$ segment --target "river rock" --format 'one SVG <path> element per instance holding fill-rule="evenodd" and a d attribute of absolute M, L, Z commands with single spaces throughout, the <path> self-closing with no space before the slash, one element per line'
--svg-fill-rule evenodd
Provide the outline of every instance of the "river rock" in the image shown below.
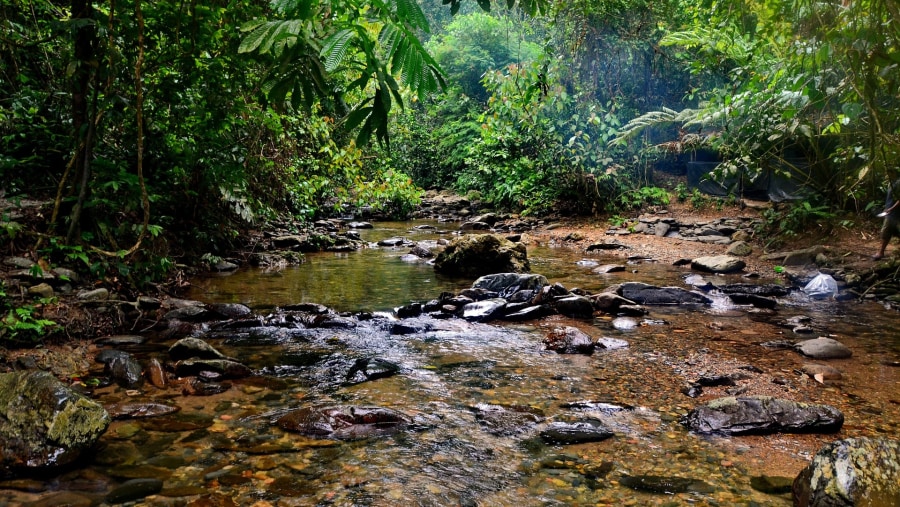
<path fill-rule="evenodd" d="M 170 347 L 168 352 L 171 359 L 176 361 L 193 358 L 206 359 L 228 359 L 226 356 L 203 340 L 198 338 L 188 337 L 179 340 Z"/>
<path fill-rule="evenodd" d="M 842 440 L 825 445 L 814 457 L 811 463 L 799 473 L 793 484 L 793 498 L 795 506 L 851 507 L 859 505 L 876 506 L 900 506 L 900 440 L 861 437 Z"/>
<path fill-rule="evenodd" d="M 522 291 L 540 291 L 543 287 L 551 285 L 545 276 L 537 274 L 507 273 L 496 273 L 482 276 L 473 283 L 472 288 L 477 289 L 484 289 L 490 291 L 496 292 L 500 297 L 507 298 L 516 293 Z"/>
<path fill-rule="evenodd" d="M 209 310 L 205 305 L 199 304 L 197 305 L 189 305 L 171 310 L 164 315 L 164 319 L 169 321 L 173 320 L 191 322 L 202 322 L 212 320 L 220 316 Z"/>
<path fill-rule="evenodd" d="M 592 271 L 593 273 L 600 274 L 606 274 L 618 272 L 624 272 L 627 268 L 623 265 L 619 264 L 607 264 L 596 267 Z"/>
<path fill-rule="evenodd" d="M 831 366 L 825 365 L 807 363 L 802 365 L 801 370 L 804 373 L 820 382 L 841 380 L 843 378 L 840 370 Z"/>
<path fill-rule="evenodd" d="M 238 362 L 227 359 L 205 359 L 193 358 L 178 361 L 175 365 L 175 374 L 180 377 L 185 377 L 199 375 L 204 372 L 213 372 L 219 375 L 223 378 L 243 378 L 252 375 L 252 370 L 248 367 Z"/>
<path fill-rule="evenodd" d="M 44 298 L 48 299 L 54 296 L 54 288 L 45 282 L 42 283 L 32 286 L 27 289 L 27 293 L 29 296 L 36 297 Z"/>
<path fill-rule="evenodd" d="M 92 302 L 105 301 L 109 299 L 109 291 L 104 288 L 98 288 L 96 289 L 80 292 L 76 295 L 78 300 L 84 302 Z"/>
<path fill-rule="evenodd" d="M 600 337 L 596 342 L 595 347 L 610 350 L 616 350 L 621 349 L 628 348 L 629 344 L 626 340 L 616 338 L 608 337 Z"/>
<path fill-rule="evenodd" d="M 514 243 L 505 239 L 492 234 L 465 235 L 454 240 L 437 256 L 434 266 L 436 271 L 443 274 L 454 276 L 478 276 L 494 273 L 524 273 L 530 270 L 525 246 L 520 243 Z"/>
<path fill-rule="evenodd" d="M 373 406 L 336 406 L 338 407 L 303 408 L 286 413 L 275 421 L 278 426 L 287 431 L 297 432 L 313 438 L 348 440 L 355 440 L 378 436 L 394 434 L 411 424 L 411 419 L 402 413 L 388 408 Z"/>
<path fill-rule="evenodd" d="M 237 319 L 251 316 L 253 312 L 250 308 L 245 305 L 236 303 L 216 303 L 210 305 L 210 310 L 227 319 Z"/>
<path fill-rule="evenodd" d="M 688 478 L 648 475 L 638 475 L 632 476 L 628 475 L 620 478 L 618 482 L 622 485 L 634 490 L 652 493 L 672 495 L 680 493 L 692 492 L 708 494 L 714 491 L 713 487 L 701 480 Z"/>
<path fill-rule="evenodd" d="M 793 346 L 796 350 L 805 356 L 817 359 L 840 359 L 852 357 L 852 351 L 847 347 L 838 341 L 831 338 L 824 337 L 820 337 L 814 339 L 803 341 Z"/>
<path fill-rule="evenodd" d="M 123 402 L 109 405 L 105 407 L 110 416 L 114 419 L 132 419 L 139 418 L 154 417 L 171 414 L 182 410 L 179 406 L 165 404 L 152 402 Z"/>
<path fill-rule="evenodd" d="M 485 322 L 491 320 L 500 316 L 507 305 L 507 300 L 500 298 L 492 298 L 487 300 L 471 302 L 462 307 L 461 314 L 462 318 L 470 321 Z"/>
<path fill-rule="evenodd" d="M 601 311 L 609 313 L 615 313 L 622 305 L 635 305 L 633 301 L 626 299 L 612 292 L 604 292 L 602 293 L 589 296 L 595 308 Z"/>
<path fill-rule="evenodd" d="M 163 480 L 152 478 L 139 478 L 129 480 L 120 485 L 107 494 L 105 501 L 111 504 L 119 504 L 141 499 L 160 492 L 163 487 Z"/>
<path fill-rule="evenodd" d="M 359 376 L 362 376 L 363 381 L 369 381 L 392 376 L 400 372 L 401 368 L 398 364 L 383 359 L 375 358 L 361 358 L 356 360 L 347 373 L 345 377 L 347 382 L 357 381 Z"/>
<path fill-rule="evenodd" d="M 363 222 L 357 221 L 347 223 L 347 227 L 351 229 L 373 229 L 374 227 L 373 223 L 362 221 Z"/>
<path fill-rule="evenodd" d="M 553 328 L 542 341 L 547 349 L 562 354 L 592 354 L 595 346 L 593 340 L 590 336 L 579 329 L 571 326 Z"/>
<path fill-rule="evenodd" d="M 112 379 L 118 384 L 124 387 L 136 387 L 143 384 L 142 367 L 138 361 L 131 353 L 123 353 L 112 358 L 106 364 L 106 369 Z"/>
<path fill-rule="evenodd" d="M 535 305 L 531 306 L 528 306 L 520 310 L 514 311 L 503 316 L 503 320 L 514 321 L 521 321 L 539 319 L 554 314 L 555 310 L 549 305 Z"/>
<path fill-rule="evenodd" d="M 691 265 L 692 269 L 715 273 L 730 273 L 742 270 L 747 265 L 744 261 L 736 257 L 729 255 L 718 255 L 716 256 L 708 256 L 696 258 L 692 260 Z"/>
<path fill-rule="evenodd" d="M 563 298 L 556 301 L 554 305 L 558 313 L 569 317 L 589 319 L 593 316 L 594 308 L 592 301 L 587 297 L 575 295 Z"/>
<path fill-rule="evenodd" d="M 51 373 L 40 371 L 29 371 L 0 374 L 0 476 L 12 474 L 22 470 L 35 471 L 68 464 L 76 460 L 83 452 L 92 447 L 107 428 L 110 422 L 109 415 L 101 405 L 62 384 Z"/>
<path fill-rule="evenodd" d="M 583 421 L 571 422 L 557 421 L 551 423 L 544 429 L 540 433 L 541 439 L 550 444 L 561 444 L 566 445 L 602 441 L 614 436 L 614 433 L 604 425 L 601 421 L 594 419 L 588 419 Z"/>
<path fill-rule="evenodd" d="M 809 404 L 763 396 L 750 396 L 746 397 L 727 397 L 713 400 L 690 411 L 681 422 L 692 431 L 703 434 L 741 435 L 746 434 L 796 433 L 833 433 L 840 429 L 844 420 L 843 414 L 835 408 L 827 405 Z"/>
<path fill-rule="evenodd" d="M 744 257 L 748 256 L 753 253 L 753 249 L 751 245 L 745 241 L 735 241 L 730 245 L 726 251 L 727 255 L 739 257 Z"/>
<path fill-rule="evenodd" d="M 626 299 L 633 301 L 638 304 L 653 305 L 709 304 L 713 301 L 708 297 L 698 292 L 689 291 L 679 287 L 659 287 L 639 282 L 628 282 L 618 286 L 616 293 Z"/>
<path fill-rule="evenodd" d="M 508 436 L 521 433 L 543 420 L 543 414 L 539 411 L 530 407 L 518 406 L 508 406 L 480 403 L 473 407 L 476 419 L 487 432 L 496 435 Z"/>

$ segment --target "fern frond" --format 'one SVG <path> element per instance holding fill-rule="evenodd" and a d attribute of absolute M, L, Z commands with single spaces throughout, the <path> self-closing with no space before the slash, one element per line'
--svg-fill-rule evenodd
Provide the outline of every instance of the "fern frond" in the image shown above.
<path fill-rule="evenodd" d="M 340 31 L 328 38 L 325 42 L 320 55 L 324 60 L 326 71 L 332 72 L 338 68 L 343 60 L 350 44 L 356 35 L 356 31 L 348 28 Z"/>

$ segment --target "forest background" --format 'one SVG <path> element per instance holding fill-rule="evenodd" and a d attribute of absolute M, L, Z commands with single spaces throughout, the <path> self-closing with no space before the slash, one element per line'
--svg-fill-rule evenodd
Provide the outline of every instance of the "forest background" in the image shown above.
<path fill-rule="evenodd" d="M 451 189 L 495 208 L 535 215 L 557 212 L 613 214 L 691 195 L 688 188 L 661 189 L 654 178 L 663 167 L 706 153 L 718 161 L 718 177 L 739 171 L 750 175 L 789 174 L 798 161 L 814 175 L 803 198 L 767 216 L 773 231 L 790 234 L 812 220 L 870 211 L 882 203 L 886 183 L 896 176 L 900 133 L 900 9 L 893 0 L 418 0 L 155 0 L 0 0 L 0 190 L 6 199 L 36 198 L 54 201 L 43 231 L 29 231 L 8 216 L 0 220 L 0 241 L 26 247 L 50 262 L 75 261 L 97 281 L 117 277 L 135 287 L 167 277 L 177 261 L 224 255 L 240 241 L 242 231 L 282 216 L 298 223 L 366 208 L 402 218 L 414 208 L 425 188 Z"/>

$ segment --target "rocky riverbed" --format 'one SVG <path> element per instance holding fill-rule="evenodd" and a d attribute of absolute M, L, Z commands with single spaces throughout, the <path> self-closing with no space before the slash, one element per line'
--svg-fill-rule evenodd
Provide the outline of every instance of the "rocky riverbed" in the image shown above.
<path fill-rule="evenodd" d="M 897 352 L 889 321 L 880 320 L 855 327 L 852 315 L 878 307 L 854 284 L 847 253 L 833 246 L 785 251 L 767 259 L 752 236 L 754 217 L 689 220 L 655 212 L 614 228 L 482 213 L 461 222 L 448 221 L 446 229 L 491 230 L 506 241 L 579 253 L 585 262 L 602 257 L 596 277 L 645 276 L 656 266 L 684 265 L 678 289 L 642 282 L 607 283 L 604 291 L 579 290 L 533 276 L 476 283 L 469 289 L 398 307 L 391 315 L 334 311 L 326 307 L 286 301 L 277 310 L 261 312 L 241 305 L 146 297 L 127 301 L 111 292 L 70 287 L 84 313 L 118 319 L 145 333 L 105 336 L 42 349 L 6 351 L 5 370 L 48 371 L 65 386 L 100 401 L 113 422 L 97 419 L 93 427 L 110 425 L 92 450 L 83 451 L 81 466 L 45 483 L 18 476 L 0 485 L 7 501 L 48 506 L 60 501 L 121 503 L 142 499 L 152 505 L 227 501 L 255 505 L 376 504 L 417 500 L 436 505 L 489 503 L 501 505 L 642 504 L 788 504 L 790 484 L 820 448 L 823 473 L 845 466 L 840 457 L 864 455 L 872 448 L 894 449 L 876 438 L 897 433 Z M 415 240 L 372 246 L 353 235 L 365 222 L 329 221 L 289 242 L 276 230 L 254 252 L 296 252 L 313 237 L 346 238 L 322 247 L 405 249 L 419 259 L 427 258 Z M 839 281 L 847 302 L 828 302 L 824 308 L 800 294 L 801 280 L 826 270 Z M 699 259 L 722 256 L 739 259 L 743 264 L 736 274 L 720 273 Z M 56 293 L 69 291 L 57 281 L 32 280 L 20 273 L 21 288 L 47 284 Z M 797 498 L 815 498 L 819 493 L 794 483 Z M 896 456 L 889 453 L 878 458 L 890 475 Z M 727 252 L 740 240 L 748 244 L 751 253 Z M 894 491 L 874 488 L 875 498 L 891 500 Z M 244 254 L 230 260 L 236 266 L 250 258 Z M 862 439 L 827 447 L 848 437 Z M 867 267 L 861 253 L 854 266 Z"/>

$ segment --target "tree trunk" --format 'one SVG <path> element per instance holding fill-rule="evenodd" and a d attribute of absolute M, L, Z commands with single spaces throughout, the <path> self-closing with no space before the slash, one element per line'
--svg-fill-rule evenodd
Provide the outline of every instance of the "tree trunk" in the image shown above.
<path fill-rule="evenodd" d="M 90 161 L 91 147 L 93 143 L 93 124 L 89 115 L 89 96 L 96 37 L 96 28 L 92 20 L 93 10 L 91 0 L 72 0 L 72 19 L 76 26 L 74 42 L 74 71 L 72 75 L 72 119 L 76 152 L 74 167 L 80 174 L 75 187 L 78 191 L 78 198 L 72 210 L 66 242 L 71 244 L 78 230 L 83 206 L 88 194 L 91 171 Z"/>

